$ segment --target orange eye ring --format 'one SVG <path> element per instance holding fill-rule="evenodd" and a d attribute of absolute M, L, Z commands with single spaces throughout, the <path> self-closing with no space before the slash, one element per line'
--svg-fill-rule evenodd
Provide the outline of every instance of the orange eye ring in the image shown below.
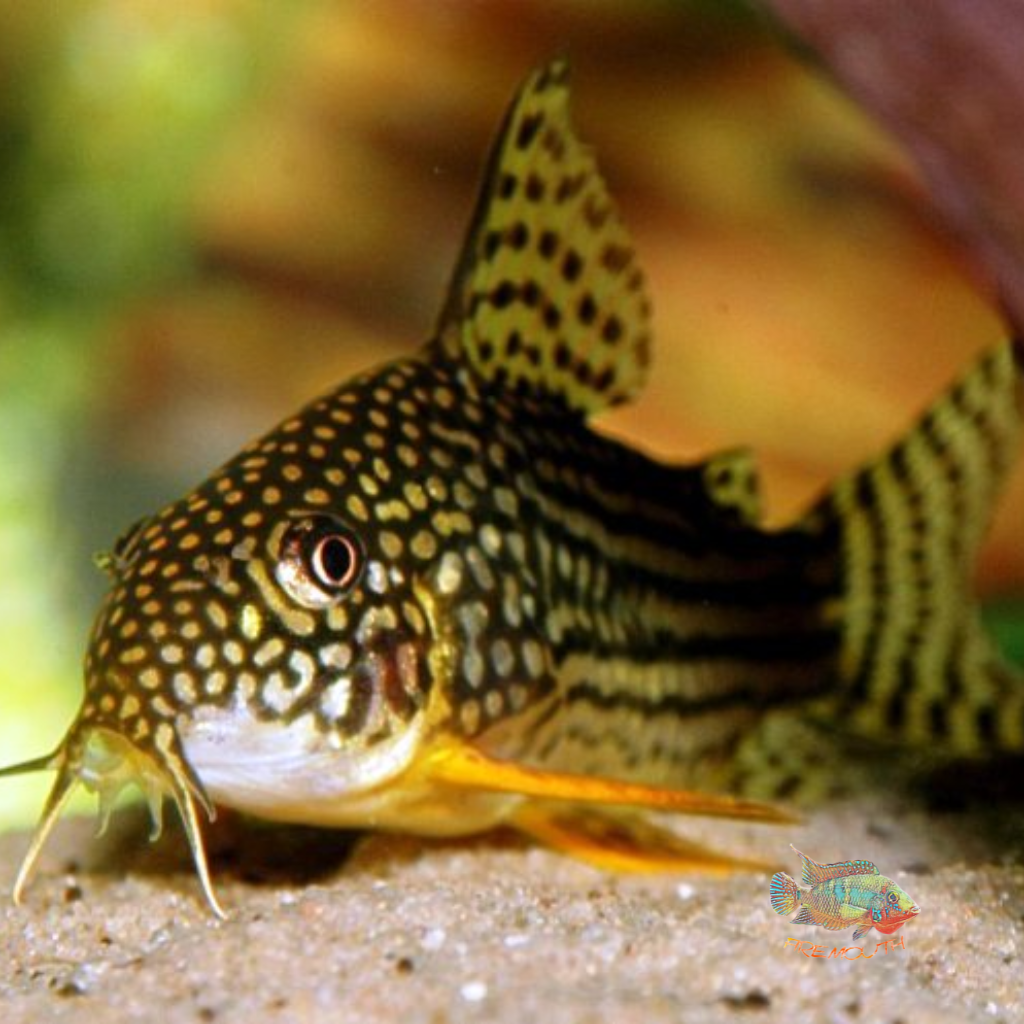
<path fill-rule="evenodd" d="M 282 536 L 279 560 L 276 572 L 279 581 L 296 600 L 311 607 L 317 607 L 332 603 L 349 591 L 357 582 L 365 565 L 364 551 L 358 536 L 345 523 L 333 516 L 310 512 L 291 522 Z"/>
<path fill-rule="evenodd" d="M 308 557 L 309 571 L 319 585 L 329 590 L 336 591 L 346 590 L 354 581 L 361 566 L 361 554 L 354 540 L 347 535 L 339 532 L 333 532 L 318 537 L 310 550 Z"/>

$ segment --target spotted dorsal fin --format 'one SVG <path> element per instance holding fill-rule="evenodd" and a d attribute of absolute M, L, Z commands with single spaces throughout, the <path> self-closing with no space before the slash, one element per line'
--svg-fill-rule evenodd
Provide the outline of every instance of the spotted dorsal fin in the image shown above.
<path fill-rule="evenodd" d="M 802 884 L 813 886 L 830 879 L 849 876 L 875 874 L 879 874 L 879 870 L 874 863 L 866 860 L 854 860 L 824 864 L 816 862 L 792 846 L 791 847 L 802 859 Z"/>
<path fill-rule="evenodd" d="M 515 99 L 491 155 L 477 207 L 439 320 L 437 336 L 446 355 L 467 363 L 488 382 L 553 399 L 584 415 L 626 401 L 642 388 L 648 357 L 650 308 L 630 240 L 601 179 L 589 149 L 575 137 L 568 113 L 567 64 L 557 61 L 532 74 Z"/>

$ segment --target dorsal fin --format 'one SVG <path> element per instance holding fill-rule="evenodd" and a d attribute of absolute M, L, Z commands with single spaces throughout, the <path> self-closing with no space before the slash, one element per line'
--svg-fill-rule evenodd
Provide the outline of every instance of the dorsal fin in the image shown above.
<path fill-rule="evenodd" d="M 802 884 L 813 886 L 830 879 L 856 875 L 879 874 L 878 869 L 874 863 L 866 860 L 855 860 L 825 864 L 817 862 L 798 850 L 791 843 L 791 848 L 802 858 Z"/>
<path fill-rule="evenodd" d="M 438 324 L 437 336 L 447 356 L 469 363 L 477 374 L 490 382 L 538 394 L 585 414 L 626 401 L 642 388 L 648 357 L 650 309 L 630 239 L 609 197 L 589 149 L 576 139 L 568 115 L 567 63 L 558 60 L 530 75 L 513 103 L 492 153 L 470 229 Z"/>

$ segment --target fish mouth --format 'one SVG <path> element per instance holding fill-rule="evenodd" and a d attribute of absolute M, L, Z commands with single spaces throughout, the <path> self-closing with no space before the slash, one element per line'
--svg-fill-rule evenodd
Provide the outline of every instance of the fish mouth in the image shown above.
<path fill-rule="evenodd" d="M 913 917 L 919 915 L 920 911 L 920 908 L 917 904 L 913 904 L 906 913 L 908 917 Z"/>

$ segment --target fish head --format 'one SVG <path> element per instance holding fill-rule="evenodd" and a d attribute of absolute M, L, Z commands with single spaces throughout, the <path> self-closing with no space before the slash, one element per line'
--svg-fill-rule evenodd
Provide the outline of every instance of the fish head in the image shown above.
<path fill-rule="evenodd" d="M 888 884 L 879 894 L 873 913 L 876 925 L 886 924 L 891 925 L 904 922 L 920 914 L 920 909 L 908 893 L 897 884 L 890 880 Z"/>
<path fill-rule="evenodd" d="M 196 809 L 218 802 L 273 819 L 333 825 L 380 819 L 361 802 L 412 766 L 426 739 L 457 709 L 460 735 L 473 734 L 509 708 L 481 701 L 472 713 L 452 698 L 452 679 L 479 688 L 485 673 L 504 678 L 539 661 L 495 633 L 527 615 L 530 595 L 498 589 L 516 530 L 516 498 L 500 492 L 491 476 L 500 453 L 484 455 L 476 399 L 441 367 L 410 358 L 363 377 L 311 404 L 252 444 L 190 493 L 134 526 L 102 560 L 113 581 L 95 622 L 85 660 L 85 693 L 80 713 L 56 753 L 39 767 L 57 768 L 58 778 L 43 824 L 48 828 L 73 784 L 83 782 L 108 806 L 127 783 L 137 783 L 156 808 L 167 795 L 178 805 L 200 860 Z"/>
<path fill-rule="evenodd" d="M 379 378 L 363 378 L 306 408 L 248 447 L 189 494 L 139 523 L 116 546 L 108 561 L 114 581 L 95 623 L 85 662 L 84 721 L 120 736 L 158 758 L 173 748 L 212 799 L 269 815 L 305 798 L 331 800 L 347 789 L 371 786 L 403 767 L 399 746 L 421 720 L 432 690 L 431 565 L 423 573 L 409 554 L 413 521 L 409 468 L 400 464 L 402 427 L 423 422 L 425 409 L 411 396 L 409 377 L 397 368 Z M 329 766 L 332 783 L 315 778 Z M 441 555 L 435 530 L 433 553 Z M 397 407 L 409 391 L 404 413 Z"/>

